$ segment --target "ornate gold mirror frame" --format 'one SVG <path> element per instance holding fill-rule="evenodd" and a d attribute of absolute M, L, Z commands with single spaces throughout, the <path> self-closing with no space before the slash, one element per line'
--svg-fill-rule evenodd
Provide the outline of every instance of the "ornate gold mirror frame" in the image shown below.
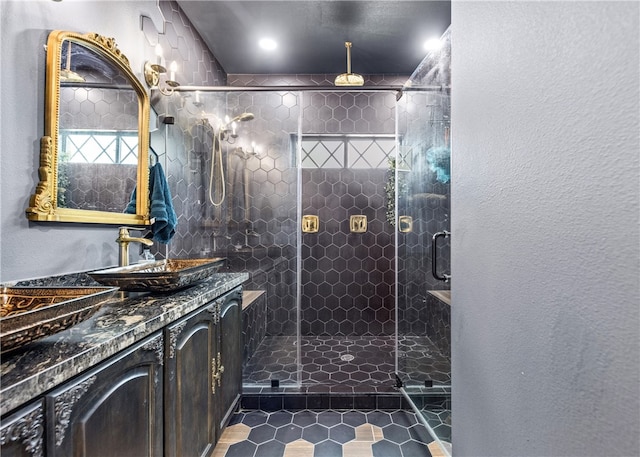
<path fill-rule="evenodd" d="M 149 225 L 148 181 L 149 175 L 148 151 L 149 145 L 149 115 L 150 105 L 148 96 L 143 86 L 132 71 L 127 57 L 119 51 L 113 38 L 107 38 L 95 33 L 81 34 L 64 31 L 54 31 L 49 34 L 47 45 L 46 84 L 45 95 L 45 135 L 41 140 L 39 174 L 39 182 L 26 210 L 27 219 L 34 221 L 45 221 L 134 225 Z M 62 152 L 59 148 L 59 142 L 62 48 L 67 41 L 67 55 L 71 57 L 70 44 L 77 44 L 93 52 L 107 64 L 117 68 L 134 90 L 138 99 L 137 122 L 138 139 L 135 214 L 125 214 L 123 208 L 117 212 L 60 207 L 59 200 L 59 164 Z"/>

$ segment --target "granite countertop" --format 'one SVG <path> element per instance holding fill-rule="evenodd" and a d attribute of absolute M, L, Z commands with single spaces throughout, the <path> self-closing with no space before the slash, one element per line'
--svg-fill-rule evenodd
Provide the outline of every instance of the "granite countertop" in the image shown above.
<path fill-rule="evenodd" d="M 250 276 L 246 273 L 219 273 L 191 287 L 172 294 L 160 295 L 118 292 L 115 298 L 106 301 L 92 317 L 64 331 L 34 342 L 2 357 L 0 368 L 0 416 L 5 414 L 126 348 L 238 286 L 242 285 Z"/>

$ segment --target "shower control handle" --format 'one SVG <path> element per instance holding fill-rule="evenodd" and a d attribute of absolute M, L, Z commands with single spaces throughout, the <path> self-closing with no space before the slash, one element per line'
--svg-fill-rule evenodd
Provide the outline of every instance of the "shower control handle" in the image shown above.
<path fill-rule="evenodd" d="M 441 275 L 438 274 L 437 263 L 437 240 L 441 237 L 446 238 L 450 237 L 451 233 L 445 230 L 440 232 L 435 233 L 432 238 L 432 247 L 431 251 L 432 261 L 432 274 L 435 279 L 442 281 L 447 282 L 451 279 L 451 275 L 444 273 Z"/>

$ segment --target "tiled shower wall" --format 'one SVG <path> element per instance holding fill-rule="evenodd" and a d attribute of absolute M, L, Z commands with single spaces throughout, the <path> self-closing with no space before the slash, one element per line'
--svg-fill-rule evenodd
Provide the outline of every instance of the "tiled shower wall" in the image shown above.
<path fill-rule="evenodd" d="M 305 169 L 302 174 L 303 180 L 303 195 L 302 202 L 303 214 L 319 215 L 319 232 L 303 234 L 302 260 L 301 335 L 391 335 L 395 332 L 394 299 L 394 261 L 393 230 L 385 219 L 385 198 L 384 189 L 387 177 L 387 169 L 356 170 L 344 169 Z M 366 233 L 350 233 L 349 219 L 350 215 L 366 215 L 368 224 Z"/>
<path fill-rule="evenodd" d="M 69 180 L 65 194 L 68 199 L 64 207 L 82 209 L 115 212 L 122 212 L 128 205 L 131 193 L 136 184 L 137 174 L 137 166 L 124 164 L 78 163 L 67 163 L 59 167 L 59 174 L 65 173 L 75 178 Z M 107 176 L 108 180 L 102 179 Z"/>
<path fill-rule="evenodd" d="M 294 335 L 296 327 L 296 239 L 301 226 L 297 220 L 297 171 L 295 165 L 295 143 L 299 127 L 303 135 L 350 134 L 393 134 L 395 130 L 395 93 L 291 92 L 242 92 L 228 94 L 228 111 L 234 114 L 248 111 L 254 113 L 255 119 L 242 125 L 243 133 L 238 140 L 245 150 L 250 139 L 263 149 L 260 155 L 239 155 L 232 149 L 227 158 L 230 170 L 228 186 L 229 198 L 235 202 L 227 217 L 228 234 L 232 244 L 246 242 L 259 257 L 266 251 L 287 258 L 288 268 L 283 275 L 289 287 L 276 297 L 269 298 L 267 335 Z M 317 214 L 321 216 L 320 233 L 302 235 L 301 308 L 301 331 L 303 335 L 371 335 L 390 334 L 394 332 L 393 267 L 393 230 L 385 221 L 385 201 L 384 188 L 387 178 L 387 169 L 304 169 L 302 173 L 302 210 L 304 214 Z M 364 234 L 349 234 L 349 215 L 366 214 L 369 220 L 369 231 Z M 249 187 L 248 212 L 243 207 L 244 181 Z M 248 228 L 255 234 L 245 238 L 242 232 Z M 302 117 L 300 128 L 297 121 L 301 111 Z"/>
<path fill-rule="evenodd" d="M 321 228 L 317 234 L 304 234 L 302 250 L 301 334 L 306 335 L 392 335 L 395 327 L 394 302 L 394 264 L 393 228 L 385 220 L 386 204 L 384 188 L 388 178 L 387 169 L 345 169 L 304 169 L 302 176 L 302 202 L 303 214 L 319 215 Z M 396 92 L 308 93 L 304 93 L 304 102 L 302 135 L 331 134 L 378 135 L 395 134 Z M 349 219 L 351 215 L 366 215 L 368 220 L 368 231 L 363 234 L 349 233 Z"/>
<path fill-rule="evenodd" d="M 299 225 L 297 218 L 297 174 L 292 147 L 292 137 L 300 130 L 299 117 L 303 134 L 393 134 L 395 130 L 395 93 L 296 92 L 293 86 L 290 92 L 230 92 L 223 96 L 207 93 L 204 106 L 197 106 L 193 92 L 167 97 L 152 94 L 152 105 L 159 116 L 159 129 L 152 134 L 151 144 L 161 157 L 170 186 L 178 219 L 176 234 L 166 249 L 160 248 L 157 254 L 183 258 L 230 254 L 242 256 L 248 266 L 259 265 L 266 257 L 286 259 L 275 294 L 268 301 L 267 335 L 294 335 L 297 327 L 296 290 L 296 247 Z M 333 240 L 325 246 L 327 234 L 318 233 L 317 239 L 303 238 L 302 252 L 315 253 L 303 259 L 302 281 L 310 295 L 302 294 L 302 326 L 303 334 L 389 334 L 393 332 L 393 230 L 384 220 L 384 184 L 387 170 L 325 170 L 304 171 L 303 182 L 340 182 L 329 199 L 339 201 L 356 188 L 351 204 L 342 206 L 341 214 L 368 214 L 370 229 L 364 236 L 347 233 L 348 219 L 335 220 L 335 229 L 344 235 L 331 234 Z M 178 79 L 183 85 L 222 86 L 228 78 L 209 52 L 175 3 L 161 2 L 168 28 L 163 36 L 146 26 L 144 31 L 150 46 L 159 41 L 164 48 L 167 61 L 177 60 L 180 69 Z M 223 149 L 228 194 L 225 204 L 216 208 L 208 202 L 208 192 L 213 132 L 204 121 L 203 110 L 219 117 L 252 111 L 256 119 L 242 123 L 238 143 L 225 145 Z M 295 75 L 291 76 L 231 75 L 228 79 L 229 85 L 331 85 L 335 75 Z M 367 76 L 367 85 L 401 85 L 407 77 Z M 261 149 L 259 155 L 250 154 L 249 141 L 255 141 Z M 331 282 L 331 291 L 326 291 L 327 277 Z M 320 248 L 323 255 L 313 258 Z M 320 267 L 311 269 L 317 261 Z"/>
<path fill-rule="evenodd" d="M 166 175 L 178 220 L 175 237 L 166 245 L 155 245 L 153 249 L 158 257 L 188 258 L 201 257 L 203 247 L 210 244 L 210 228 L 205 226 L 206 210 L 204 203 L 207 162 L 200 152 L 210 150 L 211 142 L 201 147 L 197 142 L 199 132 L 193 127 L 198 114 L 187 112 L 182 105 L 182 99 L 179 95 L 164 96 L 153 90 L 151 96 L 151 105 L 157 116 L 157 130 L 152 131 L 150 144 L 159 155 Z M 142 18 L 142 26 L 145 43 L 152 51 L 158 43 L 162 46 L 166 62 L 176 61 L 178 65 L 176 78 L 181 85 L 226 85 L 226 74 L 175 1 L 160 0 L 159 5 L 166 20 L 164 33 L 159 33 L 148 19 Z"/>
<path fill-rule="evenodd" d="M 443 353 L 450 348 L 447 338 L 441 335 L 449 332 L 450 306 L 434 298 L 427 291 L 449 289 L 450 284 L 435 279 L 431 273 L 432 244 L 431 239 L 434 233 L 450 228 L 449 218 L 451 194 L 449 181 L 439 180 L 437 173 L 429 166 L 429 150 L 433 148 L 450 148 L 450 54 L 451 46 L 449 30 L 443 36 L 443 48 L 427 57 L 410 78 L 413 88 L 428 87 L 428 90 L 418 90 L 406 91 L 398 105 L 399 134 L 402 139 L 401 152 L 408 157 L 407 171 L 400 172 L 398 184 L 400 192 L 398 215 L 407 215 L 413 217 L 413 229 L 410 233 L 398 233 L 398 327 L 400 335 L 411 336 L 428 336 L 436 343 L 442 342 Z M 450 272 L 450 250 L 449 239 L 439 239 L 436 253 L 438 273 Z"/>

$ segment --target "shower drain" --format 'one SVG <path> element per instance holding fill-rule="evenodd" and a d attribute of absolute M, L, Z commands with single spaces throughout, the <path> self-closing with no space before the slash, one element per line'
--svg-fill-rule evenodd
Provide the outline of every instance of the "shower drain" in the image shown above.
<path fill-rule="evenodd" d="M 354 360 L 354 356 L 350 354 L 345 354 L 339 357 L 343 361 L 349 362 L 353 360 Z"/>

